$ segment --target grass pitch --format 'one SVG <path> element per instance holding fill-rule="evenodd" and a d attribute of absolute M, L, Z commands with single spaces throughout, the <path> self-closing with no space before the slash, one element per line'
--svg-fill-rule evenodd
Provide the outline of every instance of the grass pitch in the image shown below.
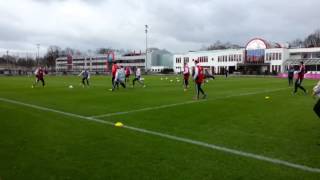
<path fill-rule="evenodd" d="M 208 95 L 208 100 L 193 102 L 194 90 L 192 83 L 189 90 L 184 92 L 181 82 L 176 81 L 181 76 L 168 76 L 168 81 L 162 76 L 145 76 L 146 89 L 138 85 L 134 89 L 130 87 L 126 89 L 120 88 L 114 92 L 108 91 L 111 87 L 110 77 L 98 76 L 92 78 L 90 88 L 82 88 L 79 77 L 67 77 L 46 77 L 47 87 L 31 88 L 34 77 L 1 77 L 0 98 L 11 100 L 87 117 L 95 117 L 110 122 L 120 122 L 125 125 L 233 149 L 319 169 L 320 165 L 320 121 L 313 112 L 312 108 L 315 102 L 310 95 L 306 96 L 301 92 L 294 96 L 285 79 L 269 78 L 218 78 L 204 85 L 204 89 Z M 11 179 L 320 179 L 320 173 L 316 173 L 215 150 L 196 145 L 138 132 L 127 129 L 85 120 L 80 118 L 43 110 L 0 100 L 0 180 Z M 305 80 L 304 85 L 311 91 L 315 81 Z"/>

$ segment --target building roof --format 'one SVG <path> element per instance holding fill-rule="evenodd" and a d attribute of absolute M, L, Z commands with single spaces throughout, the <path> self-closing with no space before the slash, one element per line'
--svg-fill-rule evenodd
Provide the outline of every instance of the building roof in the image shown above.
<path fill-rule="evenodd" d="M 287 59 L 286 62 L 285 60 L 283 64 L 286 65 L 299 65 L 301 61 L 303 61 L 305 65 L 313 65 L 320 64 L 320 58 L 313 58 L 311 59 Z"/>

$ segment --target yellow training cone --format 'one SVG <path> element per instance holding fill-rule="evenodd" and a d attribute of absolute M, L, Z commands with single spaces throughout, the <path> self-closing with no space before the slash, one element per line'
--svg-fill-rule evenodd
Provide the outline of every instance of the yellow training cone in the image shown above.
<path fill-rule="evenodd" d="M 116 125 L 114 126 L 119 127 L 123 127 L 123 123 L 119 122 L 118 122 L 114 124 Z"/>
<path fill-rule="evenodd" d="M 270 97 L 268 96 L 266 96 L 265 99 L 270 99 Z"/>

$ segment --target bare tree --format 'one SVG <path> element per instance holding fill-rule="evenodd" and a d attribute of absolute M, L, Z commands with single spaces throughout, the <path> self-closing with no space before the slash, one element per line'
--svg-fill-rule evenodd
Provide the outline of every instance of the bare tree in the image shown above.
<path fill-rule="evenodd" d="M 316 30 L 315 32 L 311 34 L 305 39 L 304 43 L 306 47 L 320 47 L 320 30 Z"/>
<path fill-rule="evenodd" d="M 229 42 L 224 43 L 218 40 L 219 41 L 217 41 L 213 44 L 209 45 L 206 49 L 207 50 L 214 50 L 229 49 L 236 49 L 241 48 L 241 46 L 236 44 L 233 44 Z"/>
<path fill-rule="evenodd" d="M 302 41 L 302 40 L 298 38 L 294 40 L 290 42 L 289 41 L 289 46 L 295 48 L 304 47 L 304 41 Z"/>

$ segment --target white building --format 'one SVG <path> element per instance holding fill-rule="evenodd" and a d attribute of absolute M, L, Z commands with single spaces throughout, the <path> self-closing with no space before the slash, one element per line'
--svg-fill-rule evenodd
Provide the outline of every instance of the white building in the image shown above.
<path fill-rule="evenodd" d="M 111 52 L 107 54 L 103 55 L 83 56 L 70 56 L 58 58 L 56 60 L 56 72 L 78 72 L 84 69 L 88 69 L 93 72 L 102 73 L 106 73 L 111 72 L 112 62 L 117 62 L 121 66 L 129 67 L 133 68 L 139 67 L 144 71 L 147 66 L 148 71 L 155 72 L 161 72 L 161 70 L 168 68 L 172 69 L 173 67 L 172 58 L 172 54 L 168 51 L 156 49 L 156 48 L 148 49 L 148 54 L 143 53 L 139 52 L 138 53 L 134 52 L 131 53 L 121 54 L 115 52 Z"/>
<path fill-rule="evenodd" d="M 194 65 L 194 61 L 197 60 L 199 61 L 200 65 L 207 69 L 209 69 L 213 72 L 218 73 L 223 73 L 225 69 L 227 69 L 232 72 L 238 69 L 238 64 L 243 62 L 244 56 L 244 50 L 242 49 L 228 49 L 230 50 L 225 50 L 205 51 L 191 52 L 184 54 L 180 54 L 174 55 L 174 71 L 177 73 L 181 73 L 179 72 L 183 71 L 184 62 L 188 63 L 189 67 L 193 67 Z"/>
<path fill-rule="evenodd" d="M 237 49 L 216 50 L 208 51 L 189 52 L 184 54 L 175 54 L 173 59 L 174 63 L 174 69 L 175 73 L 180 73 L 183 69 L 184 62 L 188 63 L 189 67 L 194 67 L 194 60 L 198 60 L 203 67 L 212 71 L 212 73 L 223 74 L 227 68 L 230 73 L 239 72 L 243 74 L 249 74 L 282 73 L 286 72 L 289 65 L 298 66 L 301 60 L 305 62 L 307 71 L 316 71 L 320 70 L 320 53 L 320 48 L 302 48 L 294 49 L 288 48 L 288 45 L 282 45 L 277 43 L 273 44 L 259 38 L 254 38 L 248 42 L 245 48 Z"/>

